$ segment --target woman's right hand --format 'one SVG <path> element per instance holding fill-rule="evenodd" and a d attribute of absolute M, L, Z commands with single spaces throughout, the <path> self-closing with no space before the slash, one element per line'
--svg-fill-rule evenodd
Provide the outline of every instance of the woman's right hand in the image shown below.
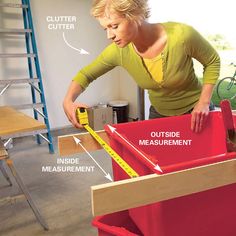
<path fill-rule="evenodd" d="M 79 122 L 76 117 L 76 109 L 81 108 L 79 107 L 87 108 L 89 107 L 85 104 L 79 103 L 74 102 L 76 99 L 81 93 L 83 89 L 82 88 L 77 82 L 73 81 L 72 81 L 67 91 L 66 95 L 64 99 L 63 104 L 64 111 L 69 121 L 77 128 L 82 128 L 82 126 Z"/>
<path fill-rule="evenodd" d="M 64 101 L 63 104 L 64 111 L 68 119 L 73 125 L 74 126 L 77 128 L 81 128 L 83 127 L 79 122 L 76 117 L 76 110 L 79 108 L 87 108 L 89 107 L 85 104 L 79 103 L 75 103 L 71 101 Z"/>

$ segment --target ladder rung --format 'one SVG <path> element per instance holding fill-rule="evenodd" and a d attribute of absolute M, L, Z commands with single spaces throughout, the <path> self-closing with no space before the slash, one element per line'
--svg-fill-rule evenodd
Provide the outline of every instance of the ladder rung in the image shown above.
<path fill-rule="evenodd" d="M 16 105 L 12 105 L 10 106 L 16 109 L 25 109 L 36 108 L 40 108 L 44 107 L 44 104 L 42 103 L 37 103 L 33 104 L 28 104 Z"/>
<path fill-rule="evenodd" d="M 20 4 L 8 3 L 0 3 L 0 7 L 4 7 L 17 8 L 28 8 L 28 5 L 24 4 Z"/>
<path fill-rule="evenodd" d="M 11 83 L 11 84 L 26 83 L 30 83 L 28 82 L 34 83 L 39 82 L 39 79 L 37 78 L 34 78 L 30 79 L 10 79 L 0 80 L 0 84 L 6 84 Z"/>
<path fill-rule="evenodd" d="M 0 57 L 1 58 L 11 58 L 26 57 L 27 58 L 32 57 L 36 57 L 36 54 L 28 54 L 24 53 L 20 54 L 2 54 L 1 52 Z"/>
<path fill-rule="evenodd" d="M 21 34 L 30 33 L 33 31 L 30 29 L 0 29 L 0 33 L 9 34 Z"/>

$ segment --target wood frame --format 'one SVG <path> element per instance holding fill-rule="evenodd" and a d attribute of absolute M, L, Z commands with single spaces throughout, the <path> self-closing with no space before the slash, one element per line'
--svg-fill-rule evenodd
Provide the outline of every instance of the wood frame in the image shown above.
<path fill-rule="evenodd" d="M 2 141 L 1 140 L 0 138 L 0 160 L 7 159 L 5 158 L 9 155 L 8 154 L 6 150 Z"/>
<path fill-rule="evenodd" d="M 91 187 L 92 212 L 94 216 L 102 215 L 136 207 L 142 206 L 153 203 L 175 198 L 215 188 L 231 184 L 236 183 L 236 158 L 236 152 L 231 152 L 229 155 L 230 160 L 220 162 L 197 167 L 161 175 L 153 174 L 145 176 L 99 185 Z M 83 152 L 83 149 L 76 145 L 73 139 L 73 135 L 68 135 L 59 137 L 59 150 L 61 154 L 66 155 Z M 101 148 L 88 132 L 74 135 L 80 139 L 88 151 L 94 151 Z M 99 131 L 99 134 L 107 141 L 108 137 L 105 131 Z"/>
<path fill-rule="evenodd" d="M 227 185 L 236 183 L 236 159 L 216 163 L 167 174 L 160 175 L 154 174 L 125 180 L 94 186 L 91 187 L 92 204 L 92 212 L 94 216 L 101 215 L 128 209 L 166 200 L 199 192 Z"/>
<path fill-rule="evenodd" d="M 89 151 L 95 151 L 101 149 L 102 149 L 101 145 L 97 143 L 97 141 L 87 132 L 83 132 L 85 133 L 80 133 L 68 135 L 60 136 L 58 138 L 58 148 L 60 156 L 72 155 L 77 153 L 84 152 L 84 150 L 80 147 L 81 146 L 76 144 L 73 137 L 79 138 L 81 140 L 81 144 Z M 109 140 L 108 136 L 104 130 L 100 130 L 102 131 L 96 131 L 101 137 L 104 141 L 109 142 Z"/>

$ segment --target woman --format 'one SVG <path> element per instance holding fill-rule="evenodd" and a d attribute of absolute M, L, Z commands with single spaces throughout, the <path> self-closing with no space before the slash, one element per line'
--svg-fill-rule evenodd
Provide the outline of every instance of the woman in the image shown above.
<path fill-rule="evenodd" d="M 149 10 L 146 0 L 94 0 L 91 13 L 99 22 L 106 32 L 108 37 L 112 42 L 91 64 L 80 70 L 73 80 L 68 90 L 63 103 L 64 110 L 68 118 L 75 127 L 82 127 L 77 121 L 75 115 L 75 109 L 79 107 L 87 107 L 87 104 L 75 103 L 74 101 L 91 82 L 103 74 L 117 66 L 121 66 L 125 68 L 141 88 L 148 90 L 151 104 L 150 113 L 150 118 L 180 115 L 187 113 L 192 113 L 191 124 L 191 129 L 196 132 L 200 132 L 207 116 L 209 112 L 209 108 L 214 85 L 218 79 L 220 67 L 220 60 L 218 54 L 213 48 L 198 32 L 188 25 L 173 22 L 152 24 L 145 21 L 149 16 Z M 203 86 L 199 81 L 194 73 L 193 62 L 193 58 L 199 61 L 204 66 L 203 81 Z"/>

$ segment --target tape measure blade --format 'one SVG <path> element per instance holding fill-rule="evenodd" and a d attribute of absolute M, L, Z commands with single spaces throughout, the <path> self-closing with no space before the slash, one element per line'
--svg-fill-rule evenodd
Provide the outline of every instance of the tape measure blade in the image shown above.
<path fill-rule="evenodd" d="M 92 136 L 103 148 L 112 158 L 130 177 L 137 177 L 139 176 L 136 171 L 133 170 L 119 155 L 119 154 L 114 151 L 99 135 L 88 125 L 84 125 L 84 127 Z"/>

